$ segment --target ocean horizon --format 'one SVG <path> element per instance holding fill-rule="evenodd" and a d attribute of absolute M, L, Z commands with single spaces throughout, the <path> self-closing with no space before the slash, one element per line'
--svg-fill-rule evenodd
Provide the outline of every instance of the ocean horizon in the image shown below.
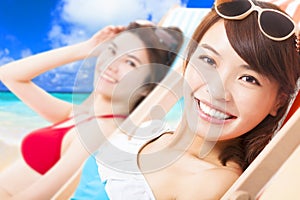
<path fill-rule="evenodd" d="M 24 136 L 33 130 L 49 125 L 51 124 L 41 117 L 27 106 L 21 101 L 12 93 L 8 91 L 1 91 L 0 94 L 0 141 L 11 144 L 19 144 Z M 85 100 L 90 93 L 78 93 L 74 94 L 70 92 L 53 92 L 49 94 L 66 101 L 71 102 L 78 104 Z M 171 124 L 175 125 L 178 121 L 182 113 L 182 104 L 178 102 L 174 107 L 167 115 L 166 118 Z"/>
<path fill-rule="evenodd" d="M 43 127 L 51 124 L 41 117 L 21 101 L 12 93 L 8 91 L 1 91 L 0 94 L 0 140 L 1 140 L 7 143 L 11 143 L 16 144 L 20 143 L 20 141 L 26 134 L 35 129 Z M 68 92 L 69 93 L 58 92 L 54 92 L 49 94 L 66 101 L 71 102 L 76 99 L 75 103 L 79 103 L 83 101 L 88 95 L 87 93 L 82 93 L 76 94 L 76 98 L 73 98 L 73 94 Z"/>

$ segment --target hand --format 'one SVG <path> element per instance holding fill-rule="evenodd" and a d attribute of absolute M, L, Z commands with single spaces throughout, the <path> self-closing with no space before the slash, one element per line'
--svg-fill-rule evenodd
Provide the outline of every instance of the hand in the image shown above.
<path fill-rule="evenodd" d="M 90 45 L 91 48 L 93 49 L 99 45 L 100 44 L 111 39 L 117 35 L 121 32 L 125 30 L 126 27 L 124 26 L 114 26 L 110 25 L 105 27 L 93 35 L 88 41 Z"/>

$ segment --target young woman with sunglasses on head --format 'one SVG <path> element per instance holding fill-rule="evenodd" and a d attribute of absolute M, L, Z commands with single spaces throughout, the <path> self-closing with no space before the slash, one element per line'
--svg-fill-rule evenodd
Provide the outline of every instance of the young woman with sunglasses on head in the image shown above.
<path fill-rule="evenodd" d="M 188 199 L 220 199 L 227 190 L 269 142 L 280 123 L 296 90 L 300 74 L 300 59 L 296 42 L 296 30 L 295 23 L 275 5 L 268 3 L 249 0 L 242 1 L 236 0 L 221 1 L 217 0 L 211 12 L 205 17 L 196 30 L 189 45 L 187 57 L 184 69 L 184 113 L 181 122 L 175 131 L 156 130 L 145 124 L 130 139 L 122 133 L 115 132 L 107 143 L 99 149 L 96 157 L 99 175 L 102 182 L 102 190 L 107 193 L 109 199 Z M 153 134 L 150 138 L 143 140 L 143 136 Z"/>
<path fill-rule="evenodd" d="M 7 64 L 0 68 L 0 80 L 25 103 L 35 111 L 54 125 L 34 131 L 26 136 L 23 141 L 21 147 L 24 160 L 20 160 L 13 164 L 0 174 L 0 199 L 50 199 L 81 165 L 91 152 L 81 144 L 82 137 L 89 138 L 96 149 L 98 140 L 110 134 L 134 109 L 144 97 L 148 95 L 158 82 L 163 79 L 181 46 L 183 38 L 181 31 L 177 28 L 173 27 L 164 28 L 158 27 L 151 23 L 142 23 L 138 21 L 130 24 L 126 27 L 116 26 L 109 26 L 102 29 L 88 40 L 77 44 L 49 51 Z M 94 89 L 89 98 L 79 106 L 53 97 L 32 82 L 33 78 L 51 69 L 68 63 L 94 56 L 98 56 L 95 70 Z"/>

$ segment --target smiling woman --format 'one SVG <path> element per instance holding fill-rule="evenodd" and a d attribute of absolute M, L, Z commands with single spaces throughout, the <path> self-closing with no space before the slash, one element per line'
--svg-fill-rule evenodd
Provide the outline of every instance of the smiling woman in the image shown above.
<path fill-rule="evenodd" d="M 296 89 L 300 75 L 299 56 L 295 42 L 295 23 L 275 5 L 253 0 L 246 1 L 234 0 L 216 0 L 215 6 L 197 27 L 189 46 L 184 71 L 184 85 L 183 89 L 184 103 L 184 113 L 178 127 L 173 131 L 155 127 L 155 122 L 142 124 L 134 133 L 130 133 L 130 138 L 123 134 L 123 130 L 116 131 L 109 139 L 95 154 L 98 166 L 98 174 L 101 180 L 101 190 L 111 199 L 220 199 L 226 191 L 268 143 L 272 137 L 286 111 Z M 268 24 L 274 24 L 260 21 L 254 9 L 267 10 L 286 23 L 281 24 L 283 29 L 277 30 L 278 25 L 269 27 L 272 30 L 267 33 L 262 30 Z M 225 14 L 231 11 L 238 15 L 229 16 Z"/>
<path fill-rule="evenodd" d="M 105 140 L 105 136 L 109 135 L 118 126 L 164 77 L 181 46 L 183 38 L 181 31 L 176 27 L 161 28 L 148 21 L 141 24 L 134 21 L 125 27 L 121 26 L 108 26 L 99 31 L 88 40 L 77 44 L 45 52 L 4 65 L 0 69 L 0 79 L 14 94 L 46 120 L 50 121 L 53 125 L 36 130 L 27 135 L 22 141 L 21 149 L 24 160 L 19 160 L 0 174 L 0 199 L 11 197 L 15 199 L 50 198 L 73 173 L 90 153 Z M 32 81 L 33 78 L 47 71 L 71 62 L 96 57 L 98 61 L 95 69 L 94 90 L 81 104 L 77 105 L 54 96 L 46 92 Z M 89 149 L 81 143 L 84 138 L 91 141 Z M 164 33 L 164 37 L 157 33 L 157 29 Z"/>

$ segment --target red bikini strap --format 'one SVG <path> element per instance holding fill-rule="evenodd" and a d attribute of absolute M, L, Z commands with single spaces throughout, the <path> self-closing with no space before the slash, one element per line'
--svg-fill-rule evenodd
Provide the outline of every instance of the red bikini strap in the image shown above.
<path fill-rule="evenodd" d="M 124 119 L 128 117 L 126 115 L 118 114 L 104 114 L 106 115 L 92 116 L 91 116 L 79 122 L 78 122 L 73 125 L 66 126 L 69 128 L 76 126 L 74 125 L 76 124 L 80 124 L 90 120 L 96 117 L 97 118 L 101 118 L 105 119 L 112 118 L 122 118 Z M 66 119 L 60 122 L 50 125 L 49 128 L 52 128 L 59 125 L 60 124 L 61 124 L 75 117 L 74 115 L 73 117 L 69 117 Z M 77 116 L 80 115 L 79 113 Z M 81 114 L 83 114 L 82 112 Z"/>
<path fill-rule="evenodd" d="M 116 114 L 105 114 L 107 115 L 101 115 L 96 117 L 99 118 L 124 118 L 124 119 L 128 117 L 126 115 Z"/>

